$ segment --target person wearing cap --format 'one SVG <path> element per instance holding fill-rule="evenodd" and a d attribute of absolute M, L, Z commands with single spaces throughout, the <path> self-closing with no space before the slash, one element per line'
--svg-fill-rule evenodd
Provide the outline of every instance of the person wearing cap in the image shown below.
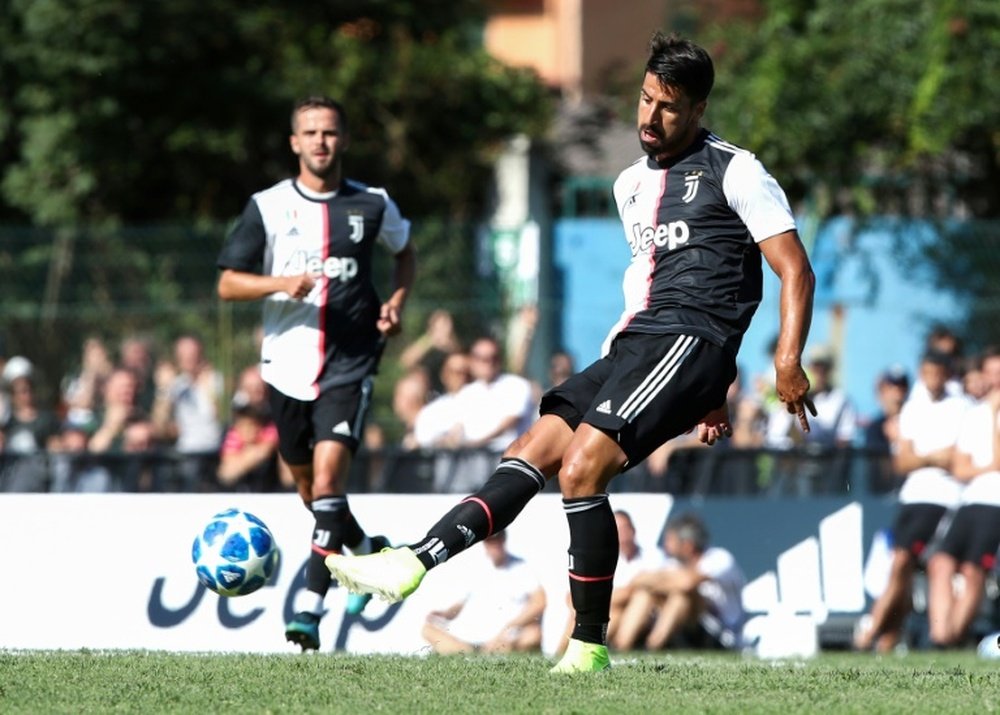
<path fill-rule="evenodd" d="M 890 653 L 901 642 L 907 617 L 912 607 L 912 590 L 915 571 L 925 558 L 946 513 L 958 505 L 963 485 L 952 476 L 951 467 L 963 420 L 970 404 L 964 397 L 948 395 L 946 385 L 951 376 L 951 359 L 944 353 L 929 351 L 922 356 L 918 376 L 928 392 L 904 402 L 899 417 L 898 438 L 893 445 L 893 465 L 895 473 L 905 475 L 898 497 L 900 505 L 891 531 L 893 547 L 888 583 L 873 605 L 869 617 L 861 620 L 854 639 L 855 648 L 866 651 L 874 648 L 879 653 Z"/>
<path fill-rule="evenodd" d="M 39 405 L 35 393 L 33 365 L 25 357 L 15 356 L 6 363 L 2 372 L 3 383 L 10 396 L 10 407 L 8 416 L 0 427 L 0 451 L 14 458 L 6 462 L 4 471 L 0 476 L 0 488 L 6 491 L 42 491 L 48 488 L 48 479 L 44 453 L 56 441 L 59 429 L 58 421 L 53 412 Z"/>
<path fill-rule="evenodd" d="M 880 407 L 880 413 L 868 423 L 863 432 L 863 443 L 866 448 L 888 455 L 898 436 L 898 418 L 903 405 L 907 399 L 910 387 L 909 376 L 901 366 L 893 365 L 880 374 L 876 382 L 876 397 Z"/>

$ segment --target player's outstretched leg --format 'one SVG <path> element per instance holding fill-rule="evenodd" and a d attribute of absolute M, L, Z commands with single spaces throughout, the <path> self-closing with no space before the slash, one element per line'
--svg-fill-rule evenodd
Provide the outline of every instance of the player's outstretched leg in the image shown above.
<path fill-rule="evenodd" d="M 353 592 L 374 594 L 391 603 L 404 599 L 418 588 L 427 571 L 479 541 L 509 525 L 530 499 L 544 487 L 545 478 L 537 468 L 519 458 L 505 458 L 481 489 L 452 508 L 418 543 L 366 556 L 347 556 L 332 554 L 325 559 L 326 567 L 339 582 Z"/>

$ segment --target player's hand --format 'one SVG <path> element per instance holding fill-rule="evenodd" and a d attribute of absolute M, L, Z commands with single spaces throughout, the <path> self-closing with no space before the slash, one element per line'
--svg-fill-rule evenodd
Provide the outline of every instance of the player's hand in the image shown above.
<path fill-rule="evenodd" d="M 811 430 L 806 413 L 807 408 L 814 418 L 817 414 L 816 409 L 808 394 L 810 386 L 809 380 L 800 364 L 797 363 L 793 365 L 776 366 L 776 390 L 779 398 L 786 406 L 788 412 L 797 416 L 802 430 L 807 433 Z"/>
<path fill-rule="evenodd" d="M 717 440 L 731 436 L 733 431 L 730 419 L 728 403 L 724 402 L 721 406 L 711 411 L 702 418 L 697 427 L 699 441 L 712 446 Z"/>
<path fill-rule="evenodd" d="M 391 303 L 386 303 L 381 306 L 380 312 L 380 316 L 376 324 L 377 329 L 385 336 L 390 336 L 398 334 L 401 329 L 401 316 L 400 311 L 396 306 Z"/>
<path fill-rule="evenodd" d="M 303 273 L 298 275 L 287 276 L 285 291 L 290 297 L 296 300 L 303 300 L 307 297 L 314 287 L 316 283 L 316 279 L 309 273 Z"/>

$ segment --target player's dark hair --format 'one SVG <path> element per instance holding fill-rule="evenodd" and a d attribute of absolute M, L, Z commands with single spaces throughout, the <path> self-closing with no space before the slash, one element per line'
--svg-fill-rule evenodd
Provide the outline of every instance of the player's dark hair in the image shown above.
<path fill-rule="evenodd" d="M 694 103 L 707 99 L 714 84 L 714 68 L 711 58 L 703 48 L 675 34 L 667 36 L 658 31 L 652 37 L 649 47 L 649 56 L 645 70 L 655 75 L 662 86 L 679 87 Z"/>
<path fill-rule="evenodd" d="M 936 365 L 951 370 L 953 365 L 953 360 L 951 356 L 944 352 L 934 349 L 929 349 L 922 354 L 921 362 Z"/>
<path fill-rule="evenodd" d="M 321 95 L 312 95 L 298 100 L 294 103 L 291 115 L 291 129 L 293 133 L 295 132 L 298 113 L 304 110 L 321 108 L 330 109 L 336 112 L 338 116 L 341 130 L 346 132 L 348 127 L 348 119 L 343 105 L 339 102 L 329 97 Z"/>
<path fill-rule="evenodd" d="M 695 513 L 686 513 L 670 520 L 665 530 L 674 532 L 680 540 L 691 542 L 698 552 L 702 552 L 707 548 L 709 541 L 709 533 L 703 521 Z"/>

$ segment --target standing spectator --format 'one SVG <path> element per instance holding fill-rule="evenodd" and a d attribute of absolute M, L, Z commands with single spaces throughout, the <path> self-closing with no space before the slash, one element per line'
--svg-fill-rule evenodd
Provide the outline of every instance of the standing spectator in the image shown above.
<path fill-rule="evenodd" d="M 408 371 L 419 366 L 424 368 L 431 381 L 431 389 L 434 394 L 441 394 L 445 388 L 439 377 L 444 361 L 449 355 L 462 349 L 454 329 L 454 322 L 451 313 L 446 310 L 439 309 L 433 311 L 428 318 L 425 332 L 405 348 L 400 355 L 400 362 L 404 369 Z"/>
<path fill-rule="evenodd" d="M 545 387 L 546 390 L 560 385 L 575 373 L 575 363 L 571 354 L 565 350 L 557 349 L 550 355 L 548 375 L 548 383 Z"/>
<path fill-rule="evenodd" d="M 219 405 L 222 398 L 223 380 L 221 375 L 206 358 L 202 341 L 194 335 L 183 335 L 174 341 L 174 364 L 163 363 L 157 371 L 158 388 L 153 414 L 153 420 L 159 437 L 172 443 L 181 457 L 179 464 L 182 487 L 188 491 L 198 490 L 214 482 L 213 470 L 215 459 L 221 444 L 222 426 L 219 417 Z M 171 375 L 171 366 L 176 370 Z"/>
<path fill-rule="evenodd" d="M 39 405 L 35 395 L 34 368 L 26 358 L 15 356 L 8 361 L 2 372 L 2 378 L 11 396 L 9 415 L 5 423 L 0 424 L 0 450 L 4 457 L 3 471 L 0 475 L 0 490 L 20 492 L 46 491 L 48 487 L 48 474 L 45 451 L 57 445 L 59 424 L 53 412 Z"/>
<path fill-rule="evenodd" d="M 454 352 L 446 358 L 441 368 L 440 381 L 444 387 L 444 392 L 421 408 L 416 418 L 414 428 L 414 436 L 417 446 L 424 448 L 451 449 L 458 447 L 462 442 L 461 417 L 457 395 L 469 382 L 471 378 L 468 354 L 462 352 Z"/>
<path fill-rule="evenodd" d="M 493 337 L 480 337 L 473 342 L 469 354 L 470 382 L 460 389 L 455 396 L 454 405 L 459 421 L 449 440 L 462 453 L 446 456 L 451 467 L 442 470 L 442 460 L 435 465 L 435 490 L 441 492 L 466 492 L 482 482 L 496 464 L 496 455 L 507 444 L 527 429 L 536 410 L 531 383 L 523 377 L 502 371 L 502 357 L 499 343 Z"/>
<path fill-rule="evenodd" d="M 253 492 L 268 492 L 279 491 L 281 486 L 278 476 L 277 462 L 278 432 L 267 411 L 248 401 L 234 409 L 232 424 L 223 438 L 217 475 L 218 483 L 226 490 Z"/>
<path fill-rule="evenodd" d="M 633 580 L 633 593 L 622 615 L 616 639 L 611 642 L 620 650 L 631 650 L 646 629 L 645 648 L 658 651 L 669 644 L 684 647 L 738 647 L 745 616 L 742 605 L 742 590 L 745 585 L 745 578 L 732 553 L 721 547 L 709 546 L 709 535 L 702 520 L 694 514 L 683 514 L 669 521 L 664 536 L 664 551 L 673 561 L 662 568 L 638 574 Z"/>
<path fill-rule="evenodd" d="M 925 339 L 925 351 L 939 353 L 948 357 L 950 363 L 951 377 L 945 387 L 949 395 L 957 395 L 963 392 L 963 378 L 965 365 L 962 342 L 953 330 L 942 324 L 935 324 L 930 330 Z M 918 379 L 913 386 L 911 397 L 927 397 L 927 389 Z"/>
<path fill-rule="evenodd" d="M 92 336 L 84 341 L 79 372 L 64 379 L 62 390 L 62 397 L 66 410 L 66 417 L 72 422 L 83 424 L 91 422 L 98 407 L 104 384 L 114 366 L 105 343 L 101 338 Z"/>
<path fill-rule="evenodd" d="M 909 394 L 910 382 L 908 375 L 901 366 L 892 366 L 881 374 L 876 381 L 876 396 L 880 411 L 864 429 L 863 443 L 864 447 L 889 455 L 892 445 L 896 444 L 899 436 L 899 419 L 902 408 Z"/>
<path fill-rule="evenodd" d="M 812 387 L 811 395 L 817 413 L 812 422 L 810 432 L 801 434 L 795 430 L 793 417 L 781 409 L 772 410 L 769 415 L 767 430 L 767 444 L 781 449 L 791 447 L 800 435 L 805 443 L 828 447 L 846 447 L 852 444 L 857 422 L 854 408 L 847 394 L 833 384 L 833 374 L 835 362 L 832 351 L 824 346 L 819 346 L 811 350 L 806 365 Z"/>
<path fill-rule="evenodd" d="M 151 415 L 156 395 L 156 387 L 154 371 L 155 360 L 152 341 L 146 337 L 138 336 L 129 336 L 122 340 L 119 347 L 119 365 L 129 370 L 135 375 L 137 383 L 137 404 L 145 411 Z"/>
<path fill-rule="evenodd" d="M 923 355 L 919 370 L 920 379 L 928 394 L 905 402 L 898 418 L 898 439 L 894 441 L 893 467 L 896 473 L 906 475 L 898 498 L 900 504 L 892 531 L 892 562 L 887 586 L 872 606 L 870 618 L 864 619 L 855 639 L 855 648 L 868 651 L 873 645 L 878 653 L 889 653 L 900 643 L 906 619 L 912 608 L 912 590 L 915 569 L 923 560 L 945 514 L 958 505 L 962 485 L 950 475 L 950 470 L 962 421 L 969 404 L 964 397 L 947 395 L 946 385 L 951 376 L 951 359 L 943 353 L 931 352 Z"/>
<path fill-rule="evenodd" d="M 103 455 L 100 461 L 112 474 L 112 482 L 120 489 L 126 491 L 150 491 L 162 488 L 160 466 L 153 453 L 155 430 L 150 418 L 138 403 L 138 390 L 136 377 L 130 370 L 118 367 L 113 370 L 106 381 L 102 398 L 102 405 L 97 414 L 87 446 L 88 451 Z"/>
<path fill-rule="evenodd" d="M 414 449 L 418 447 L 418 442 L 414 433 L 417 416 L 427 403 L 431 392 L 431 386 L 430 379 L 425 368 L 421 366 L 417 366 L 408 370 L 395 384 L 393 394 L 393 412 L 403 427 L 404 431 L 400 441 L 401 446 L 406 449 Z"/>
<path fill-rule="evenodd" d="M 472 381 L 460 390 L 457 396 L 461 418 L 462 439 L 461 446 L 483 448 L 499 451 L 529 427 L 534 413 L 530 383 L 525 378 L 509 373 L 502 372 L 502 358 L 499 342 L 491 337 L 485 336 L 477 339 L 472 343 L 469 354 Z"/>
<path fill-rule="evenodd" d="M 506 550 L 506 532 L 500 531 L 486 538 L 482 544 L 483 557 L 473 565 L 474 573 L 467 582 L 470 586 L 463 598 L 445 609 L 430 612 L 422 634 L 436 652 L 443 655 L 474 652 L 501 653 L 539 651 L 542 638 L 541 622 L 546 603 L 546 595 L 539 581 L 524 561 Z"/>
<path fill-rule="evenodd" d="M 959 506 L 940 545 L 928 563 L 928 616 L 931 642 L 939 646 L 948 647 L 960 644 L 967 635 L 982 601 L 987 572 L 995 568 L 1000 540 L 1000 430 L 997 425 L 1000 412 L 1000 349 L 993 347 L 984 352 L 981 363 L 984 375 L 990 386 L 990 391 L 986 398 L 969 410 L 959 429 L 951 470 L 954 477 L 965 483 Z M 956 589 L 956 575 L 961 577 L 962 586 Z"/>
<path fill-rule="evenodd" d="M 235 410 L 244 407 L 249 407 L 266 416 L 270 416 L 270 403 L 268 393 L 268 384 L 263 380 L 259 364 L 254 364 L 243 369 L 238 376 L 236 389 L 231 400 L 231 408 Z"/>
<path fill-rule="evenodd" d="M 386 191 L 344 178 L 343 157 L 349 143 L 348 120 L 343 107 L 331 98 L 314 96 L 296 102 L 292 111 L 290 145 L 298 160 L 298 174 L 252 196 L 219 255 L 218 295 L 224 300 L 262 300 L 264 337 L 261 349 L 262 376 L 270 386 L 271 411 L 279 433 L 279 456 L 294 478 L 300 498 L 311 513 L 314 528 L 305 589 L 297 592 L 294 618 L 286 625 L 285 638 L 305 649 L 319 650 L 319 623 L 331 580 L 323 558 L 346 547 L 359 554 L 387 545 L 383 537 L 367 537 L 352 515 L 346 494 L 349 470 L 363 432 L 384 340 L 400 331 L 402 311 L 414 280 L 416 257 L 410 242 L 410 226 Z M 377 242 L 393 253 L 393 283 L 389 299 L 382 302 L 373 282 L 372 259 Z M 358 613 L 368 600 L 366 596 L 349 600 L 347 610 Z"/>

